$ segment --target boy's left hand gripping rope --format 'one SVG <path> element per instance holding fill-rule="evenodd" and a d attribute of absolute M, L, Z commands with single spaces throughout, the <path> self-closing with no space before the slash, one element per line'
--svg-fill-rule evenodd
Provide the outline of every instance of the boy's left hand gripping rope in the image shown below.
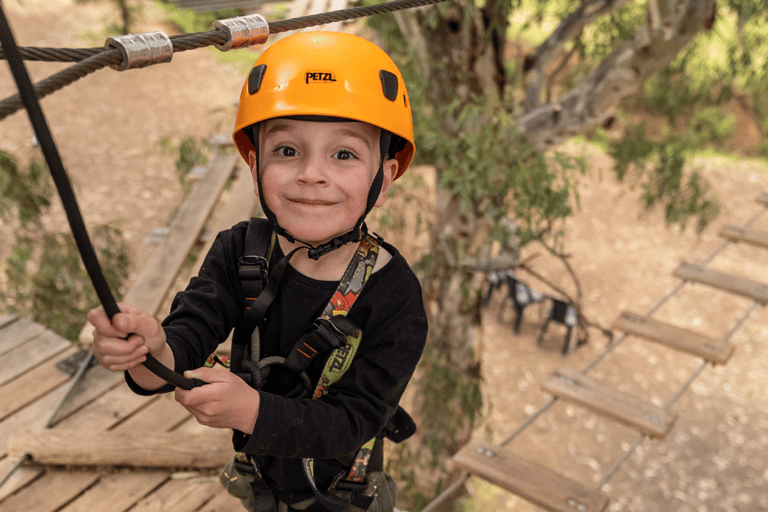
<path fill-rule="evenodd" d="M 30 120 L 63 204 L 74 237 L 84 264 L 101 303 L 110 319 L 120 311 L 106 281 L 87 232 L 72 188 L 61 159 L 24 64 L 0 2 L 0 40 L 23 103 L 28 113 Z M 201 380 L 188 379 L 168 368 L 149 354 L 144 365 L 157 376 L 176 387 L 188 390 L 204 384 Z"/>

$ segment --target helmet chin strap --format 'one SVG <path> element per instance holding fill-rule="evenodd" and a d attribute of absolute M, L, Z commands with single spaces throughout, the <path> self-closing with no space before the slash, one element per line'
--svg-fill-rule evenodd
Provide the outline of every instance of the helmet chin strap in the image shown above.
<path fill-rule="evenodd" d="M 324 244 L 314 246 L 308 242 L 297 239 L 279 225 L 276 217 L 267 204 L 265 200 L 262 187 L 260 167 L 259 128 L 258 124 L 252 126 L 252 137 L 254 145 L 257 182 L 260 204 L 265 215 L 272 225 L 277 234 L 284 237 L 290 243 L 299 242 L 308 248 L 308 257 L 317 261 L 323 255 L 341 247 L 350 242 L 359 242 L 362 232 L 368 232 L 364 221 L 366 216 L 374 207 L 382 188 L 383 180 L 383 167 L 389 148 L 392 135 L 389 131 L 382 129 L 380 137 L 380 148 L 381 162 L 370 188 L 367 199 L 366 210 L 358 220 L 352 230 L 342 235 L 336 236 Z"/>

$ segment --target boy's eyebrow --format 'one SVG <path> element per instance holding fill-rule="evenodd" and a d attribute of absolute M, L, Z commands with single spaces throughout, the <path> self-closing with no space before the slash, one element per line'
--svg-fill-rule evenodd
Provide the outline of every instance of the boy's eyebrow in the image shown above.
<path fill-rule="evenodd" d="M 354 130 L 346 128 L 339 128 L 334 132 L 340 135 L 346 135 L 357 139 L 363 142 L 369 149 L 373 148 L 373 142 L 363 135 Z M 291 126 L 287 124 L 277 124 L 273 124 L 264 134 L 265 138 L 273 133 L 286 132 L 291 132 Z"/>

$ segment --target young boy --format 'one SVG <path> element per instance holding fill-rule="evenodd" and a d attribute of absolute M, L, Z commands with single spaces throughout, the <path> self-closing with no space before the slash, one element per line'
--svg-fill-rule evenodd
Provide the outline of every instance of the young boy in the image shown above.
<path fill-rule="evenodd" d="M 140 395 L 171 391 L 172 387 L 141 365 L 148 353 L 167 366 L 206 383 L 187 391 L 176 388 L 174 397 L 205 426 L 234 429 L 233 442 L 238 457 L 222 474 L 222 483 L 247 481 L 247 493 L 230 488 L 254 512 L 292 511 L 393 510 L 393 482 L 381 472 L 382 437 L 404 438 L 412 425 L 396 421 L 408 416 L 397 405 L 423 351 L 427 326 L 420 285 L 404 259 L 394 247 L 367 233 L 363 220 L 373 207 L 382 205 L 392 182 L 404 173 L 415 151 L 409 101 L 399 69 L 381 49 L 364 39 L 343 33 L 311 32 L 286 37 L 268 48 L 255 64 L 243 88 L 233 136 L 237 148 L 250 167 L 256 192 L 274 234 L 265 291 L 257 297 L 246 297 L 238 269 L 255 258 L 245 258 L 247 221 L 219 234 L 198 275 L 175 297 L 170 314 L 161 324 L 148 313 L 125 304 L 111 322 L 100 307 L 88 313 L 89 321 L 95 326 L 94 353 L 102 365 L 112 371 L 125 371 L 129 387 Z M 203 366 L 206 360 L 234 329 L 230 371 Z M 354 464 L 371 456 L 367 478 L 359 482 L 362 467 Z"/>

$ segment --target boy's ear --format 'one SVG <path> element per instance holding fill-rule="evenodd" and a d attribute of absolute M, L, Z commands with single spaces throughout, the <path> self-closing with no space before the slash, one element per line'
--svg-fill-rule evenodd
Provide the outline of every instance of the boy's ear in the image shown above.
<path fill-rule="evenodd" d="M 248 161 L 253 182 L 254 186 L 254 192 L 257 197 L 259 196 L 258 183 L 258 178 L 256 166 L 256 156 L 254 150 L 250 150 L 248 154 Z"/>
<path fill-rule="evenodd" d="M 387 159 L 383 165 L 383 178 L 381 190 L 374 206 L 378 207 L 383 205 L 387 195 L 387 193 L 394 180 L 398 170 L 398 163 L 396 159 Z"/>

